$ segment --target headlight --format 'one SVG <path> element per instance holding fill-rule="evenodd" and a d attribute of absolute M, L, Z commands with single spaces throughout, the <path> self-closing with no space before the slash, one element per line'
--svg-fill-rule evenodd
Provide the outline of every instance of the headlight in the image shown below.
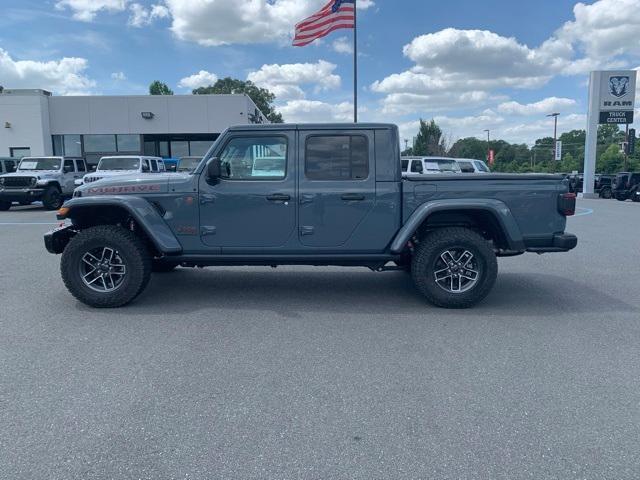
<path fill-rule="evenodd" d="M 0 185 L 2 185 L 2 187 L 5 183 L 5 178 L 0 178 Z"/>
<path fill-rule="evenodd" d="M 37 184 L 37 179 L 34 177 L 32 177 L 31 180 L 31 185 L 34 186 Z"/>

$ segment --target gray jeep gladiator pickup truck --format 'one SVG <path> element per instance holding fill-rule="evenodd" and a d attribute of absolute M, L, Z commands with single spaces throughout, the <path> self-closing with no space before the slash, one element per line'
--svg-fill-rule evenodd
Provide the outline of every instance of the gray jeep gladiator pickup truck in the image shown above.
<path fill-rule="evenodd" d="M 402 179 L 398 128 L 388 124 L 340 124 L 332 125 L 269 125 L 233 127 L 224 132 L 192 173 L 107 178 L 78 188 L 57 214 L 68 224 L 45 235 L 46 250 L 61 255 L 61 275 L 68 289 L 80 301 L 93 307 L 117 307 L 127 304 L 143 291 L 153 271 L 170 271 L 177 266 L 190 267 L 248 265 L 326 265 L 367 267 L 374 271 L 409 270 L 417 288 L 434 305 L 450 308 L 468 308 L 488 295 L 497 277 L 497 256 L 511 256 L 529 252 L 566 252 L 578 245 L 576 236 L 565 233 L 566 216 L 574 214 L 576 199 L 560 176 L 487 174 L 482 176 L 442 175 Z"/>

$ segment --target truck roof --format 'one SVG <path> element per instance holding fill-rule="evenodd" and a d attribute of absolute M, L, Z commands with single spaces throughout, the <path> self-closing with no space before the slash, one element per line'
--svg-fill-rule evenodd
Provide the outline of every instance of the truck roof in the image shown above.
<path fill-rule="evenodd" d="M 394 129 L 398 128 L 395 124 L 381 123 L 323 123 L 321 124 L 262 124 L 240 125 L 229 127 L 228 131 L 247 131 L 280 130 L 333 130 L 384 129 Z"/>

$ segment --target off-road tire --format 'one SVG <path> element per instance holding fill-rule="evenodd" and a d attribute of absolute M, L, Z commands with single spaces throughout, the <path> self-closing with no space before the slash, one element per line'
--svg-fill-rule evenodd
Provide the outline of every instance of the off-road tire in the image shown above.
<path fill-rule="evenodd" d="M 134 300 L 144 289 L 149 282 L 152 264 L 152 258 L 143 241 L 131 232 L 119 226 L 104 225 L 89 228 L 80 232 L 72 238 L 62 254 L 61 267 L 61 274 L 66 287 L 76 299 L 89 306 L 99 308 L 115 308 L 123 306 Z M 81 277 L 80 263 L 84 254 L 94 248 L 107 247 L 117 250 L 127 267 L 127 274 L 123 282 L 114 292 L 97 292 L 86 286 Z"/>
<path fill-rule="evenodd" d="M 632 201 L 636 203 L 640 202 L 640 195 L 638 195 L 635 191 L 631 196 Z"/>
<path fill-rule="evenodd" d="M 60 189 L 57 187 L 52 185 L 47 187 L 43 195 L 42 200 L 43 206 L 45 209 L 50 211 L 59 209 L 62 205 L 64 201 Z"/>
<path fill-rule="evenodd" d="M 460 309 L 472 307 L 484 299 L 491 292 L 497 277 L 498 267 L 495 253 L 488 241 L 474 231 L 466 228 L 458 227 L 449 227 L 436 230 L 426 235 L 415 248 L 412 263 L 411 273 L 415 286 L 426 298 L 429 302 L 439 307 L 454 309 Z M 452 249 L 463 249 L 472 253 L 478 264 L 479 275 L 475 285 L 469 290 L 461 293 L 451 293 L 440 287 L 434 277 L 436 263 L 443 252 Z"/>
<path fill-rule="evenodd" d="M 611 189 L 605 188 L 607 189 L 603 189 L 600 194 L 600 197 L 606 199 L 611 199 L 612 197 L 612 193 Z"/>
<path fill-rule="evenodd" d="M 11 209 L 12 203 L 7 201 L 0 201 L 0 211 L 7 211 Z"/>
<path fill-rule="evenodd" d="M 171 263 L 156 259 L 152 259 L 152 273 L 169 273 L 174 271 L 178 266 L 177 264 Z"/>

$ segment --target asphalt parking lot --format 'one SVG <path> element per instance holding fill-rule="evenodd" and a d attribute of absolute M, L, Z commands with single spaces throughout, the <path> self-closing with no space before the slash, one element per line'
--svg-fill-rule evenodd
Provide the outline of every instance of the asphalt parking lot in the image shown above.
<path fill-rule="evenodd" d="M 41 235 L 55 223 L 53 213 L 26 207 L 0 213 L 0 479 L 130 478 L 321 479 L 634 479 L 640 470 L 640 205 L 601 200 L 580 201 L 578 216 L 569 220 L 568 230 L 579 235 L 579 247 L 570 253 L 500 259 L 501 272 L 494 292 L 480 306 L 464 312 L 431 308 L 416 292 L 405 274 L 334 268 L 230 268 L 180 271 L 154 277 L 145 293 L 130 307 L 112 311 L 93 310 L 75 301 L 59 279 L 59 258 L 45 252 Z"/>

